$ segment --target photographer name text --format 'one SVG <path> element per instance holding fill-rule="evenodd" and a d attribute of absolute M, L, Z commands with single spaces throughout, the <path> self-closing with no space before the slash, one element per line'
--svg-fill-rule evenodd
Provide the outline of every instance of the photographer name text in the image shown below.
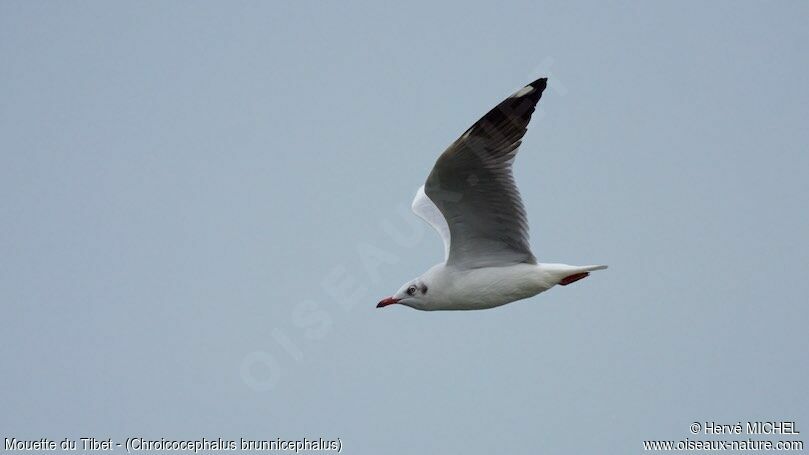
<path fill-rule="evenodd" d="M 723 423 L 712 421 L 706 421 L 704 422 L 695 422 L 691 424 L 690 429 L 692 434 L 720 435 L 744 434 L 753 435 L 768 435 L 772 434 L 789 435 L 796 435 L 800 434 L 795 421 L 753 421 L 729 423 Z"/>

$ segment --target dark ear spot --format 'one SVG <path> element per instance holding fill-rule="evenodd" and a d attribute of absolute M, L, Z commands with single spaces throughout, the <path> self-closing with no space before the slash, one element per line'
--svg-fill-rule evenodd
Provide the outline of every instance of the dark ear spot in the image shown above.
<path fill-rule="evenodd" d="M 421 284 L 420 291 L 421 289 L 422 294 L 426 294 L 428 290 L 427 286 L 425 284 Z"/>

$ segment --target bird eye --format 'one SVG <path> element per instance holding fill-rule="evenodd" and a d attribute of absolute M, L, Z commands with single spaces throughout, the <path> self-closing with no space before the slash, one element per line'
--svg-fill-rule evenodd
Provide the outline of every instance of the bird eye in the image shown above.
<path fill-rule="evenodd" d="M 411 296 L 415 294 L 416 288 L 415 286 L 410 286 L 407 290 L 407 294 Z"/>

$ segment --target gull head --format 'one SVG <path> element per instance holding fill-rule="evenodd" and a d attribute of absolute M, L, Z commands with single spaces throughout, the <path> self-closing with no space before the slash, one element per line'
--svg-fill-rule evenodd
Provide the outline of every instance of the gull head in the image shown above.
<path fill-rule="evenodd" d="M 428 287 L 423 280 L 417 278 L 406 283 L 393 295 L 383 299 L 377 304 L 377 309 L 394 304 L 402 304 L 417 309 L 426 309 L 428 305 Z"/>

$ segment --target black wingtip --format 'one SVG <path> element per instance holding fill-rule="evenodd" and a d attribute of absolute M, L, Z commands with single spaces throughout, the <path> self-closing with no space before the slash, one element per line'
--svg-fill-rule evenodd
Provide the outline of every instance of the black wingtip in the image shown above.
<path fill-rule="evenodd" d="M 516 92 L 510 97 L 511 99 L 518 98 L 525 98 L 533 100 L 534 103 L 538 102 L 541 96 L 547 85 L 547 78 L 540 78 L 525 86 Z"/>
<path fill-rule="evenodd" d="M 540 91 L 540 92 L 544 90 L 546 88 L 547 84 L 547 79 L 548 78 L 544 77 L 536 80 L 528 85 Z"/>

